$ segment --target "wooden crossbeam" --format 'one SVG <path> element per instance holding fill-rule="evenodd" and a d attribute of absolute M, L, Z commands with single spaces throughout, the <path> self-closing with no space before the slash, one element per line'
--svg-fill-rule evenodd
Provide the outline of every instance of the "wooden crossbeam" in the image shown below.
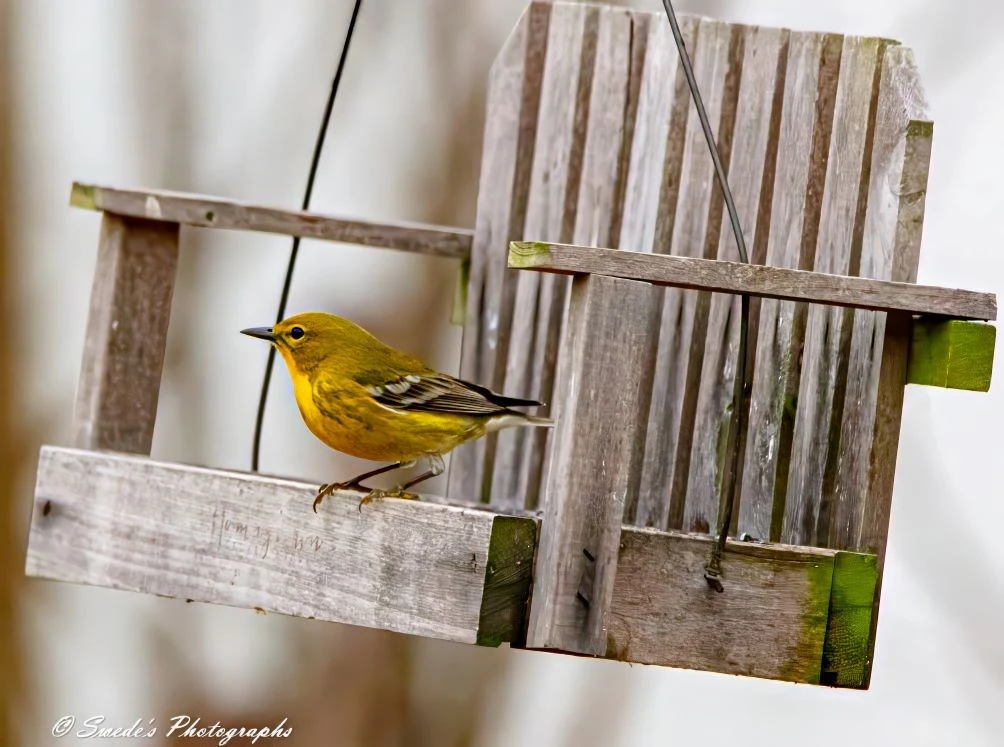
<path fill-rule="evenodd" d="M 509 267 L 569 275 L 589 273 L 644 281 L 663 286 L 730 293 L 747 293 L 752 296 L 888 312 L 895 311 L 964 319 L 992 321 L 998 316 L 995 294 L 793 269 L 728 261 L 541 242 L 510 242 Z"/>
<path fill-rule="evenodd" d="M 121 189 L 74 182 L 69 203 L 78 208 L 103 211 L 120 215 L 199 227 L 265 232 L 462 259 L 469 257 L 473 232 L 468 230 L 401 222 L 385 223 L 345 219 L 316 213 L 267 207 L 216 197 L 166 191 L 135 189 Z"/>
<path fill-rule="evenodd" d="M 423 501 L 384 500 L 357 510 L 358 494 L 336 495 L 315 514 L 310 509 L 316 486 L 281 478 L 159 462 L 146 457 L 45 446 L 41 450 L 26 561 L 29 576 L 374 627 L 481 645 L 523 645 L 538 519 Z M 875 572 L 875 556 L 821 549 L 729 541 L 724 558 L 728 593 L 714 594 L 701 577 L 711 539 L 701 536 L 623 526 L 603 658 L 845 687 L 866 687 Z"/>

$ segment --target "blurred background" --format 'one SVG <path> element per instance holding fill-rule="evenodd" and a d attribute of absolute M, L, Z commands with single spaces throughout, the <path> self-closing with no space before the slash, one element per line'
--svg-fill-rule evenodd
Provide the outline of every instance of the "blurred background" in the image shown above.
<path fill-rule="evenodd" d="M 853 692 L 422 640 L 388 633 L 23 578 L 24 549 L 38 446 L 67 444 L 97 243 L 99 215 L 67 207 L 71 180 L 194 191 L 289 207 L 299 204 L 317 126 L 351 8 L 351 0 L 178 0 L 0 1 L 0 547 L 0 745 L 49 745 L 53 723 L 62 715 L 104 716 L 115 725 L 185 713 L 234 725 L 273 724 L 286 717 L 296 745 L 804 745 L 1004 745 L 1004 557 L 999 528 L 1004 520 L 1004 381 L 987 396 L 912 387 L 907 392 L 872 689 Z M 473 226 L 488 67 L 528 0 L 366 0 L 363 7 L 314 194 L 313 208 L 345 216 Z M 1003 100 L 989 83 L 1004 66 L 1004 5 L 990 0 L 818 0 L 679 0 L 677 9 L 735 21 L 897 38 L 915 49 L 936 124 L 919 282 L 1004 293 Z M 185 231 L 154 451 L 156 458 L 247 470 L 264 350 L 235 331 L 272 322 L 290 242 L 277 236 Z M 305 241 L 288 310 L 322 309 L 352 317 L 379 336 L 455 372 L 461 335 L 448 321 L 456 266 L 451 261 Z M 274 378 L 263 444 L 262 470 L 320 481 L 357 467 L 326 450 L 303 430 L 282 368 Z M 658 0 L 637 0 L 630 5 L 659 11 Z"/>

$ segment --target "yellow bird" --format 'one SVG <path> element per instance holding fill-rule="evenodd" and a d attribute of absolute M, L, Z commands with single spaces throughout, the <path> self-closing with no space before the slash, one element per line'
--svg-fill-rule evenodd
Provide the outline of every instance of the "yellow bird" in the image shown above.
<path fill-rule="evenodd" d="M 334 491 L 355 489 L 367 492 L 358 505 L 383 497 L 416 498 L 406 490 L 445 471 L 443 455 L 463 443 L 475 440 L 490 432 L 513 426 L 551 426 L 553 421 L 518 412 L 511 407 L 539 406 L 540 402 L 503 396 L 476 385 L 433 370 L 416 358 L 389 347 L 353 322 L 327 313 L 313 312 L 291 316 L 273 327 L 247 328 L 241 333 L 271 342 L 281 353 L 292 380 L 295 398 L 304 422 L 313 435 L 336 451 L 367 460 L 393 462 L 344 482 L 321 485 L 312 509 Z M 361 481 L 400 467 L 410 467 L 423 458 L 430 469 L 395 490 L 377 490 L 363 485 Z"/>

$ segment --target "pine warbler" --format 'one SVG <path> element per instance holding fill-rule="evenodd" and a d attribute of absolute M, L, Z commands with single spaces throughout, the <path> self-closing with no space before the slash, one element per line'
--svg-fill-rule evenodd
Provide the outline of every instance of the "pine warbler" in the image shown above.
<path fill-rule="evenodd" d="M 551 426 L 553 421 L 515 411 L 512 407 L 539 406 L 540 402 L 503 396 L 485 388 L 430 369 L 418 359 L 387 346 L 353 322 L 330 314 L 315 312 L 291 316 L 275 326 L 241 330 L 243 334 L 271 342 L 281 353 L 292 380 L 295 398 L 303 420 L 314 436 L 336 451 L 367 460 L 393 462 L 344 482 L 321 485 L 312 509 L 335 490 L 358 490 L 366 493 L 358 506 L 383 497 L 415 498 L 407 489 L 444 471 L 443 455 L 459 445 L 500 429 L 515 426 Z M 363 485 L 361 481 L 397 468 L 413 466 L 420 459 L 426 460 L 430 469 L 394 490 L 378 490 Z"/>

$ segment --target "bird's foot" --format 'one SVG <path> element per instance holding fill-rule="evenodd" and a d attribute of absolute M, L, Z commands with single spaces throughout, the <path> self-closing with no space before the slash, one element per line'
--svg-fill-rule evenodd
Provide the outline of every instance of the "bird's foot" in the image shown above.
<path fill-rule="evenodd" d="M 361 513 L 362 506 L 371 502 L 385 498 L 395 498 L 407 500 L 418 500 L 419 496 L 413 493 L 407 492 L 403 488 L 399 487 L 394 489 L 372 489 L 360 500 L 358 508 Z"/>
<path fill-rule="evenodd" d="M 331 483 L 322 485 L 315 497 L 312 508 L 316 514 L 318 507 L 325 497 L 330 496 L 334 491 L 351 490 L 361 492 L 371 491 L 372 490 L 359 482 L 351 481 L 344 483 Z"/>

